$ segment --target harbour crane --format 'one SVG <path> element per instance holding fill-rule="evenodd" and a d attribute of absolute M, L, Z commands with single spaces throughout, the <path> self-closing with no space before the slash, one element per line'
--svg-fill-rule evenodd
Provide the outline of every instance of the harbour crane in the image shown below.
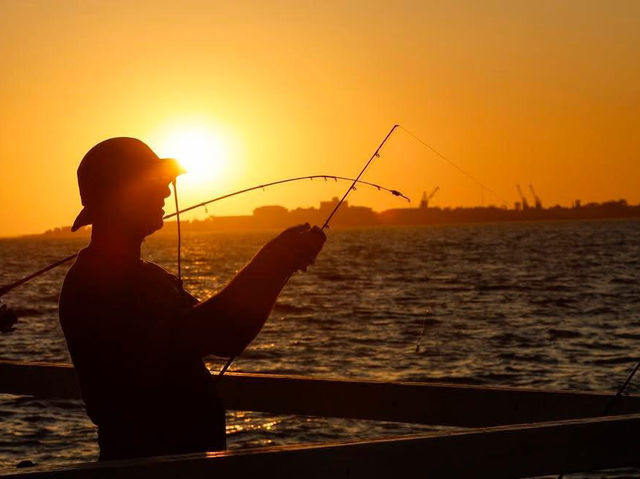
<path fill-rule="evenodd" d="M 532 184 L 529 184 L 529 187 L 532 194 L 534 198 L 534 202 L 535 206 L 536 209 L 540 209 L 542 208 L 542 204 L 540 199 L 537 195 Z"/>
<path fill-rule="evenodd" d="M 439 190 L 439 186 L 436 186 L 431 192 L 428 196 L 425 190 L 423 193 L 422 198 L 420 204 L 420 209 L 427 209 L 429 204 L 429 202 Z"/>
<path fill-rule="evenodd" d="M 524 210 L 526 210 L 530 207 L 526 198 L 523 194 L 521 188 L 519 184 L 516 185 L 516 186 L 521 199 L 522 205 L 522 209 Z"/>

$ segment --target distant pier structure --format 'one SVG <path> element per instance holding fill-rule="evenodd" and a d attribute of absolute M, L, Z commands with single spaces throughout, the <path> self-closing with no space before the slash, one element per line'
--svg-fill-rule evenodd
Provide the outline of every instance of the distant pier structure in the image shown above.
<path fill-rule="evenodd" d="M 516 186 L 518 193 L 519 196 L 521 200 L 520 202 L 521 208 L 521 210 L 525 211 L 529 209 L 529 204 L 527 199 L 522 192 L 521 188 L 519 184 L 516 185 Z"/>
<path fill-rule="evenodd" d="M 529 188 L 531 192 L 534 199 L 535 208 L 538 210 L 542 209 L 542 203 L 534 188 L 532 184 L 529 184 Z"/>
<path fill-rule="evenodd" d="M 419 207 L 421 209 L 427 209 L 429 205 L 429 202 L 439 190 L 439 186 L 436 186 L 431 192 L 428 196 L 426 191 L 424 191 L 422 197 Z"/>

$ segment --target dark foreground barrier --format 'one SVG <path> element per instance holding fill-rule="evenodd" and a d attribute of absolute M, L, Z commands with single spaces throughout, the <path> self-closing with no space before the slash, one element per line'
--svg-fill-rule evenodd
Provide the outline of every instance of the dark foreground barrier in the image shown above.
<path fill-rule="evenodd" d="M 318 379 L 306 377 L 259 374 L 227 373 L 218 384 L 226 409 L 259 411 L 277 414 L 293 414 L 378 420 L 464 427 L 479 427 L 600 416 L 613 396 L 609 393 L 556 391 L 546 391 L 523 388 L 473 386 L 431 383 L 419 383 Z M 74 370 L 70 365 L 43 363 L 27 363 L 0 361 L 0 393 L 57 398 L 81 398 Z M 611 414 L 640 413 L 640 395 L 620 397 Z"/>
<path fill-rule="evenodd" d="M 543 391 L 519 388 L 466 386 L 441 384 L 335 380 L 273 375 L 236 373 L 223 377 L 218 386 L 227 408 L 276 413 L 342 417 L 470 427 L 489 426 L 460 432 L 426 434 L 357 442 L 290 446 L 86 464 L 64 468 L 31 470 L 1 478 L 129 478 L 150 477 L 159 478 L 259 477 L 263 478 L 326 477 L 371 478 L 418 474 L 436 477 L 488 476 L 495 477 L 518 477 L 640 465 L 640 449 L 633 439 L 640 430 L 640 396 L 622 397 L 610 417 L 597 417 L 611 400 L 611 394 L 583 392 Z M 67 365 L 5 362 L 0 362 L 0 393 L 20 394 L 44 397 L 79 398 L 79 391 L 73 368 Z"/>
<path fill-rule="evenodd" d="M 253 477 L 281 479 L 294 478 L 329 478 L 370 479 L 375 478 L 428 476 L 433 477 L 489 477 L 496 478 L 519 477 L 637 465 L 640 461 L 637 444 L 630 440 L 640 429 L 640 414 L 624 416 L 550 422 L 517 426 L 505 426 L 453 433 L 411 436 L 389 439 L 337 444 L 305 445 L 263 448 L 244 451 L 175 456 L 124 461 L 113 461 L 6 476 L 2 479 L 77 479 L 192 478 Z"/>

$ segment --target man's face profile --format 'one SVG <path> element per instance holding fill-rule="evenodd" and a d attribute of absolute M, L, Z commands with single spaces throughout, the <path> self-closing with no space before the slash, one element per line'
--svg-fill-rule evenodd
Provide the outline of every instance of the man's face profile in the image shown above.
<path fill-rule="evenodd" d="M 169 186 L 170 180 L 161 176 L 148 176 L 140 180 L 134 182 L 118 194 L 108 208 L 109 223 L 128 235 L 143 238 L 162 228 L 163 224 L 164 209 L 164 201 L 171 193 Z"/>
<path fill-rule="evenodd" d="M 139 240 L 161 228 L 163 224 L 164 201 L 170 194 L 169 184 L 179 175 L 185 172 L 184 168 L 174 159 L 169 158 L 161 159 L 144 143 L 138 139 L 126 137 L 116 137 L 97 143 L 83 158 L 78 169 L 78 181 L 83 208 L 72 227 L 72 232 L 85 225 L 92 223 L 96 232 L 120 235 L 124 237 Z"/>

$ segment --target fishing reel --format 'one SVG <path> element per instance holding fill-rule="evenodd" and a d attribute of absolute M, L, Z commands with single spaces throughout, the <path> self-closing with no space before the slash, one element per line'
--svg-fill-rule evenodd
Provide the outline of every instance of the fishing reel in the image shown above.
<path fill-rule="evenodd" d="M 18 318 L 14 311 L 8 307 L 0 301 L 0 332 L 5 333 L 11 332 L 16 328 L 12 327 L 18 322 Z"/>

